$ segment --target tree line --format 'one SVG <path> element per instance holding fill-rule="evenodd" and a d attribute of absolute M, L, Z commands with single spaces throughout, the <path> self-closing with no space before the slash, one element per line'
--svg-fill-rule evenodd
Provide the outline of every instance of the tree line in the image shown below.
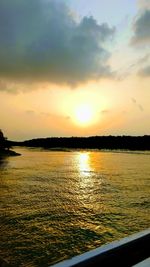
<path fill-rule="evenodd" d="M 25 141 L 21 142 L 12 142 L 12 145 L 17 145 L 31 147 L 41 147 L 46 149 L 55 148 L 64 148 L 75 149 L 73 148 L 82 149 L 113 149 L 134 150 L 150 150 L 150 135 L 146 135 L 142 136 L 102 136 L 80 137 L 57 137 L 39 138 Z"/>

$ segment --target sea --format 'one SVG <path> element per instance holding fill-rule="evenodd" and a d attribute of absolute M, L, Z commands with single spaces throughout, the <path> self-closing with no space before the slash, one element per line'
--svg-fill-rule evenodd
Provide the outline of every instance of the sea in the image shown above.
<path fill-rule="evenodd" d="M 146 229 L 150 226 L 150 152 L 146 151 L 142 152 L 120 151 L 77 150 L 55 151 L 33 148 L 16 147 L 14 150 L 22 155 L 21 156 L 5 158 L 0 160 L 0 258 L 12 266 L 19 267 L 47 267 L 53 264 L 119 239 Z"/>

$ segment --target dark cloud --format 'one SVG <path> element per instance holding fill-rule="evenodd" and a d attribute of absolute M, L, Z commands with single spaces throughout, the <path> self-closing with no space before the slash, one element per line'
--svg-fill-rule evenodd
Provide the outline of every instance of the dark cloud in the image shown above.
<path fill-rule="evenodd" d="M 136 19 L 133 26 L 134 31 L 134 35 L 131 42 L 135 45 L 142 44 L 150 44 L 150 9 L 146 9 L 142 11 L 143 12 L 139 14 Z"/>
<path fill-rule="evenodd" d="M 69 9 L 62 1 L 56 0 L 0 0 L 0 77 L 3 81 L 8 80 L 17 82 L 18 81 L 24 82 L 28 81 L 36 82 L 40 81 L 56 83 L 61 84 L 61 83 L 74 84 L 92 79 L 96 79 L 102 77 L 107 77 L 112 75 L 110 68 L 107 62 L 110 55 L 105 46 L 105 42 L 113 37 L 115 29 L 110 27 L 106 24 L 99 25 L 93 17 L 85 17 L 79 21 L 75 20 Z"/>

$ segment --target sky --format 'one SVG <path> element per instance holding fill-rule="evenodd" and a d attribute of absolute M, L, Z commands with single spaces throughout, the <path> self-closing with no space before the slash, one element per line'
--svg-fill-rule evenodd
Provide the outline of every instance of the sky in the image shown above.
<path fill-rule="evenodd" d="M 60 136 L 82 136 L 105 135 L 143 135 L 150 134 L 150 0 L 94 0 L 90 1 L 84 0 L 0 0 L 0 127 L 6 136 L 11 140 L 24 140 L 41 137 Z"/>

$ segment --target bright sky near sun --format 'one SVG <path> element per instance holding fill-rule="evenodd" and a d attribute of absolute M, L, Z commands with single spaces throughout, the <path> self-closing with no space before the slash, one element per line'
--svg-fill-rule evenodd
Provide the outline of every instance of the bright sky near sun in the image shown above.
<path fill-rule="evenodd" d="M 150 134 L 150 4 L 150 0 L 70 0 L 0 0 L 0 127 L 8 138 L 12 140 L 23 140 L 37 137 L 58 136 L 121 135 L 141 135 Z"/>

